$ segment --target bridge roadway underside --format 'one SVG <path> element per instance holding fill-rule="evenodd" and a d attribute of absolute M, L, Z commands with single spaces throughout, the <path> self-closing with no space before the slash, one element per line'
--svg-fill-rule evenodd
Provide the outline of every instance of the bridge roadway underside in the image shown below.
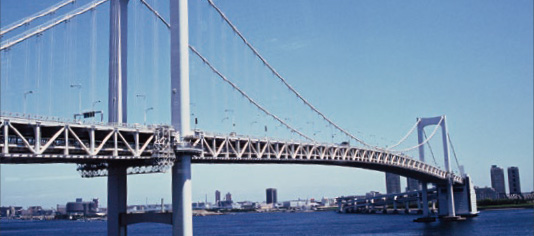
<path fill-rule="evenodd" d="M 236 159 L 216 158 L 193 156 L 192 160 L 192 164 L 279 164 L 321 165 L 330 166 L 337 166 L 353 168 L 359 168 L 393 173 L 427 182 L 436 183 L 446 183 L 446 180 L 431 175 L 427 175 L 404 168 L 379 164 L 355 162 L 335 160 L 324 160 L 286 159 L 244 158 Z M 126 166 L 147 166 L 153 163 L 150 157 L 121 157 L 124 159 L 116 159 L 116 157 L 106 156 L 97 156 L 90 158 L 82 155 L 66 157 L 62 155 L 53 155 L 35 156 L 31 158 L 20 158 L 20 154 L 0 154 L 0 164 L 55 164 L 59 163 L 70 164 L 90 164 L 113 163 L 120 163 Z"/>
<path fill-rule="evenodd" d="M 447 183 L 447 180 L 442 179 L 432 175 L 427 175 L 404 168 L 380 164 L 364 163 L 346 161 L 330 160 L 326 160 L 286 159 L 280 159 L 276 160 L 272 159 L 242 158 L 238 160 L 234 159 L 212 158 L 193 156 L 192 160 L 192 164 L 256 164 L 260 165 L 265 164 L 289 164 L 312 165 L 337 166 L 352 168 L 359 168 L 393 173 L 423 181 L 431 183 Z"/>

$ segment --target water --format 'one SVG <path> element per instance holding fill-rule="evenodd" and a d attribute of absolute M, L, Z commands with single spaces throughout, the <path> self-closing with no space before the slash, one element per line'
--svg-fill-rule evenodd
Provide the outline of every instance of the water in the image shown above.
<path fill-rule="evenodd" d="M 472 218 L 462 222 L 450 222 L 418 223 L 410 222 L 417 216 L 391 215 L 338 214 L 334 212 L 291 213 L 248 213 L 214 216 L 194 217 L 194 235 L 354 235 L 363 234 L 388 235 L 534 235 L 534 209 L 520 209 L 518 210 L 491 210 L 481 212 L 479 217 Z M 0 222 L 0 235 L 106 235 L 106 221 L 85 222 L 75 221 L 37 221 L 4 220 Z M 170 235 L 171 229 L 170 225 L 144 223 L 128 226 L 128 235 Z"/>

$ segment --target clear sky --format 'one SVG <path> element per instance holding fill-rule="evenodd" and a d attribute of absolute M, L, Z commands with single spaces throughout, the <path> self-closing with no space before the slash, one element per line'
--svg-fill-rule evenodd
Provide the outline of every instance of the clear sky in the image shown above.
<path fill-rule="evenodd" d="M 472 177 L 476 186 L 491 186 L 489 168 L 494 164 L 504 168 L 518 165 L 523 193 L 533 191 L 533 2 L 528 0 L 508 1 L 344 1 L 220 0 L 215 2 L 258 50 L 301 94 L 338 124 L 370 143 L 384 147 L 395 143 L 411 128 L 417 117 L 447 115 L 447 125 L 459 162 Z M 82 84 L 82 110 L 101 109 L 107 113 L 107 57 L 109 26 L 109 2 L 96 9 L 1 54 L 1 111 L 24 112 L 23 94 L 31 90 L 36 92 L 26 97 L 27 113 L 71 118 L 79 110 L 78 89 L 69 87 L 73 84 Z M 193 165 L 193 201 L 213 201 L 215 190 L 232 193 L 234 200 L 265 201 L 265 188 L 277 187 L 280 200 L 329 197 L 363 193 L 373 190 L 385 192 L 384 173 L 360 169 L 328 166 L 278 165 Z M 259 62 L 204 0 L 191 0 L 190 5 L 190 42 L 227 76 L 269 109 L 321 142 L 342 142 L 348 139 L 330 128 L 299 101 Z M 151 15 L 138 0 L 129 0 L 128 73 L 129 123 L 143 123 L 143 109 L 154 107 L 147 115 L 147 123 L 169 123 L 169 33 L 165 26 Z M 297 138 L 260 113 L 232 89 L 222 82 L 191 53 L 191 111 L 199 121 L 194 127 L 212 132 L 245 134 L 293 139 Z M 106 178 L 81 179 L 75 165 L 56 164 L 52 165 L 1 165 L 0 205 L 41 205 L 49 207 L 82 197 L 86 199 L 98 197 L 106 204 Z M 161 197 L 170 202 L 170 173 L 128 176 L 128 204 L 158 203 Z M 3 27 L 54 4 L 53 0 L 1 0 L 1 23 Z M 88 0 L 80 0 L 74 5 L 1 39 L 9 38 L 85 4 Z M 443 165 L 440 141 L 437 137 L 431 143 L 438 167 Z M 168 20 L 167 0 L 149 0 Z M 413 134 L 400 149 L 417 144 Z M 425 130 L 429 135 L 434 128 L 430 127 Z M 415 158 L 419 158 L 415 152 L 408 152 Z"/>

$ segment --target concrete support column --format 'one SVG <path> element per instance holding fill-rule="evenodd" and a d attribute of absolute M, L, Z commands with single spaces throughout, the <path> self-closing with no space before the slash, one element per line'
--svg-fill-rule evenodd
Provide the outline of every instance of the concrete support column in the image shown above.
<path fill-rule="evenodd" d="M 108 236 L 124 236 L 127 234 L 127 230 L 126 225 L 121 225 L 120 214 L 126 214 L 127 210 L 127 167 L 119 164 L 110 163 L 108 169 L 108 202 L 107 217 L 108 219 L 107 224 Z"/>
<path fill-rule="evenodd" d="M 180 235 L 188 236 L 193 235 L 192 214 L 191 185 L 191 155 L 182 155 L 177 157 L 177 159 L 172 168 L 172 207 L 173 211 L 172 218 L 173 235 L 177 236 Z"/>
<path fill-rule="evenodd" d="M 442 134 L 444 161 L 445 167 L 448 173 L 447 195 L 448 203 L 448 212 L 450 217 L 454 217 L 456 216 L 455 211 L 454 196 L 453 187 L 453 182 L 451 174 L 452 172 L 450 167 L 449 154 L 448 139 L 447 137 L 448 133 L 446 125 L 446 120 L 444 115 L 442 124 L 441 122 Z"/>
<path fill-rule="evenodd" d="M 423 213 L 423 217 L 427 217 L 429 216 L 428 199 L 428 186 L 427 182 L 421 182 L 422 184 L 422 197 Z"/>
<path fill-rule="evenodd" d="M 448 183 L 447 186 L 447 197 L 448 203 L 447 201 L 448 209 L 448 216 L 450 217 L 454 217 L 456 216 L 455 212 L 454 197 L 453 189 L 452 178 L 449 177 Z"/>

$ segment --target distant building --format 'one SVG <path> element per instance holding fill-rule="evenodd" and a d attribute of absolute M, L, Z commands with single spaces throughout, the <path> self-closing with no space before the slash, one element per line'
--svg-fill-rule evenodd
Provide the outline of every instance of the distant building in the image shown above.
<path fill-rule="evenodd" d="M 365 194 L 365 198 L 371 198 L 375 197 L 379 195 L 382 195 L 377 191 L 371 191 Z"/>
<path fill-rule="evenodd" d="M 479 187 L 474 187 L 475 190 L 477 201 L 483 200 L 487 199 L 494 200 L 498 198 L 498 195 L 494 188 L 488 187 L 481 188 Z"/>
<path fill-rule="evenodd" d="M 98 211 L 98 198 L 93 199 L 93 201 L 87 202 L 83 202 L 81 198 L 77 198 L 75 202 L 68 202 L 66 205 L 66 210 L 67 214 L 72 215 L 93 215 L 97 213 Z"/>
<path fill-rule="evenodd" d="M 241 209 L 250 210 L 252 210 L 260 208 L 260 205 L 254 202 L 249 201 L 245 201 L 243 202 L 238 202 L 238 203 L 241 207 Z"/>
<path fill-rule="evenodd" d="M 266 203 L 268 204 L 272 204 L 272 203 L 276 204 L 277 202 L 277 190 L 274 188 L 270 188 L 266 189 Z"/>
<path fill-rule="evenodd" d="M 506 195 L 505 187 L 504 172 L 502 168 L 495 166 L 497 165 L 492 165 L 490 172 L 491 174 L 491 183 L 492 187 L 497 193 L 499 198 L 505 197 Z"/>
<path fill-rule="evenodd" d="M 218 205 L 221 200 L 221 195 L 220 191 L 216 190 L 215 193 L 215 204 Z"/>
<path fill-rule="evenodd" d="M 396 174 L 386 172 L 386 184 L 387 194 L 400 193 L 401 191 L 401 187 L 400 176 Z"/>
<path fill-rule="evenodd" d="M 14 217 L 22 215 L 23 208 L 19 206 L 10 206 L 8 207 L 0 207 L 0 217 Z"/>
<path fill-rule="evenodd" d="M 521 194 L 521 190 L 519 172 L 518 167 L 509 167 L 508 170 L 508 180 L 509 190 L 509 194 Z"/>
<path fill-rule="evenodd" d="M 406 178 L 407 180 L 407 184 L 406 191 L 416 191 L 421 190 L 421 185 L 419 181 L 419 180 L 411 178 Z"/>
<path fill-rule="evenodd" d="M 225 201 L 230 202 L 231 204 L 232 200 L 232 196 L 231 193 L 228 192 L 225 197 Z"/>
<path fill-rule="evenodd" d="M 210 207 L 207 203 L 203 202 L 195 202 L 193 203 L 192 204 L 192 209 L 195 210 L 205 210 L 210 208 Z"/>
<path fill-rule="evenodd" d="M 59 214 L 63 215 L 67 214 L 66 209 L 66 205 L 63 205 L 57 204 L 56 212 Z"/>

